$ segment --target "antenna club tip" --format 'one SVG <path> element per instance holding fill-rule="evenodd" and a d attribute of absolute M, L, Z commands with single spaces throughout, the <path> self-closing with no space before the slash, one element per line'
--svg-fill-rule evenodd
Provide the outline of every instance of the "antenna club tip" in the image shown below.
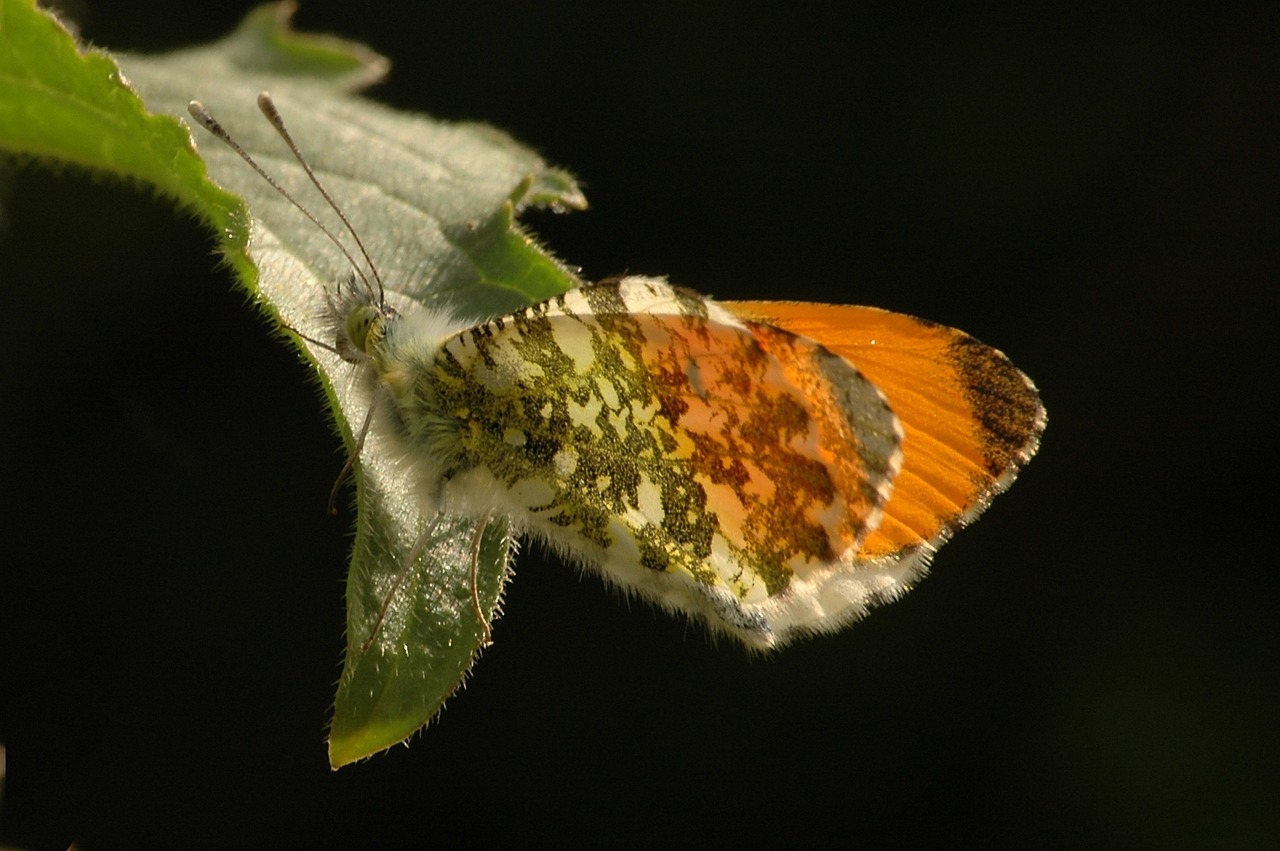
<path fill-rule="evenodd" d="M 270 118 L 274 119 L 279 116 L 279 112 L 270 93 L 266 91 L 262 91 L 257 97 L 257 104 L 260 110 Z"/>
<path fill-rule="evenodd" d="M 191 100 L 188 105 L 188 112 L 201 126 L 213 133 L 217 133 L 218 122 L 214 118 L 207 108 L 199 100 Z"/>

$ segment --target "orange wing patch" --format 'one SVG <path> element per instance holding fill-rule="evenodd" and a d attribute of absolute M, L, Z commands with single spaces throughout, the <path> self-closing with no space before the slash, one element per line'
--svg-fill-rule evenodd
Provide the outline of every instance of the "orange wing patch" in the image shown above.
<path fill-rule="evenodd" d="M 849 361 L 884 393 L 904 428 L 903 463 L 879 527 L 863 541 L 860 558 L 892 557 L 921 546 L 934 550 L 956 529 L 976 518 L 994 496 L 1007 488 L 1023 465 L 1035 454 L 1047 418 L 1034 384 L 1001 353 L 958 330 L 905 315 L 868 307 L 783 302 L 743 302 L 720 302 L 743 320 L 764 322 L 811 339 Z"/>

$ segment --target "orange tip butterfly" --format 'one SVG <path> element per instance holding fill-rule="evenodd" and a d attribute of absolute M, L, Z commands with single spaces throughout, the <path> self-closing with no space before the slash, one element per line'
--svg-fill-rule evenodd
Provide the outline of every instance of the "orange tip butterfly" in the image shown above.
<path fill-rule="evenodd" d="M 1047 418 L 1034 384 L 1000 352 L 955 329 L 875 308 L 784 302 L 718 302 L 660 279 L 630 276 L 581 287 L 480 324 L 426 308 L 394 309 L 359 237 L 299 154 L 266 94 L 258 102 L 350 232 L 373 273 L 371 280 L 350 260 L 364 286 L 345 287 L 330 302 L 333 340 L 310 340 L 370 370 L 395 416 L 366 417 L 353 463 L 371 426 L 402 450 L 424 516 L 461 515 L 482 521 L 497 515 L 575 563 L 596 570 L 609 581 L 759 650 L 777 648 L 798 637 L 836 630 L 911 589 L 950 534 L 973 520 L 1034 455 Z M 197 102 L 190 113 L 279 188 Z"/>

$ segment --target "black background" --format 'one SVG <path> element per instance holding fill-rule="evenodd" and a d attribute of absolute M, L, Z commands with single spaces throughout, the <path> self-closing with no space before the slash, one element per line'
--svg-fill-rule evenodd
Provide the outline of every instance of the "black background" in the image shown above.
<path fill-rule="evenodd" d="M 306 368 L 272 337 L 213 259 L 211 237 L 152 195 L 66 170 L 22 169 L 8 182 L 0 247 L 5 303 L 0 499 L 0 737 L 8 751 L 0 841 L 35 847 L 274 845 L 408 847 L 550 840 L 767 847 L 814 841 L 868 846 L 1273 847 L 1280 833 L 1280 738 L 1273 569 L 1265 566 L 1274 536 L 1277 133 L 1276 15 L 1180 8 L 909 13 L 895 6 L 784 10 L 740 4 L 316 3 L 301 8 L 297 26 L 360 39 L 395 60 L 390 78 L 371 95 L 396 107 L 494 123 L 581 176 L 593 209 L 568 216 L 533 214 L 526 223 L 587 277 L 650 272 L 725 298 L 798 298 L 874 304 L 958 326 L 1006 351 L 1041 387 L 1051 418 L 1042 451 L 1008 495 L 939 554 L 933 575 L 906 599 L 844 632 L 754 660 L 642 605 L 623 603 L 536 550 L 521 555 L 494 638 L 467 687 L 412 745 L 331 774 L 322 739 L 341 651 L 348 516 L 330 519 L 324 503 L 342 457 Z M 234 26 L 247 5 L 131 0 L 79 9 L 84 38 L 118 50 L 159 51 L 216 38 Z"/>

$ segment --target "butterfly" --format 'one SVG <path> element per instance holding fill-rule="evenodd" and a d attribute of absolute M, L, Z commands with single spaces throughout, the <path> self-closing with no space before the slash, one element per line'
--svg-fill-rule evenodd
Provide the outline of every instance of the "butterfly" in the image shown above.
<path fill-rule="evenodd" d="M 951 534 L 974 519 L 1034 455 L 1047 419 L 1034 384 L 1000 352 L 955 329 L 875 308 L 786 302 L 721 302 L 658 278 L 631 276 L 589 284 L 480 324 L 419 305 L 392 307 L 375 271 L 330 299 L 332 341 L 313 341 L 370 370 L 394 415 L 365 420 L 355 456 L 371 426 L 399 447 L 425 516 L 497 517 L 614 584 L 758 650 L 777 648 L 796 638 L 839 629 L 910 589 Z M 228 142 L 207 112 L 193 104 L 192 115 Z M 359 238 L 313 175 L 313 180 L 359 243 Z M 273 123 L 297 153 L 277 115 Z"/>

